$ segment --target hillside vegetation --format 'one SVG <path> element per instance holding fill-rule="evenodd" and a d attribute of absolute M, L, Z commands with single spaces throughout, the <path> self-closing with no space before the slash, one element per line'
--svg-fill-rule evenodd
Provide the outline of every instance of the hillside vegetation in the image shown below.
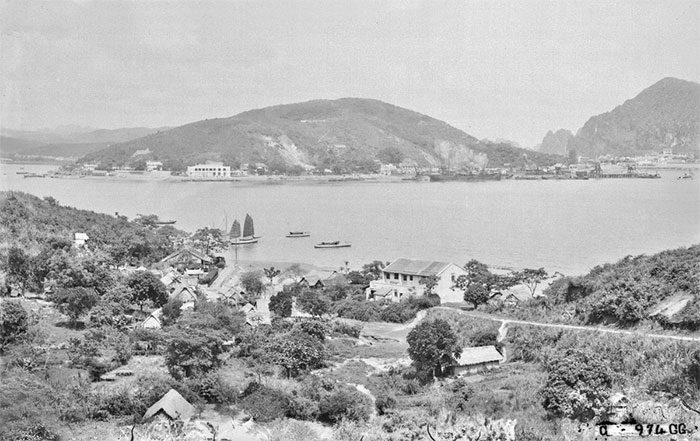
<path fill-rule="evenodd" d="M 630 327 L 649 322 L 666 327 L 693 330 L 700 330 L 700 244 L 691 247 L 665 251 L 651 256 L 642 255 L 634 257 L 629 256 L 616 263 L 597 266 L 586 275 L 578 277 L 564 277 L 554 282 L 545 292 L 547 299 L 532 299 L 524 307 L 512 312 L 523 318 L 539 318 L 551 321 L 561 321 L 580 324 L 613 324 Z"/>
<path fill-rule="evenodd" d="M 179 232 L 172 227 L 153 229 L 139 223 L 130 221 L 123 217 L 117 217 L 59 205 L 58 201 L 50 197 L 42 199 L 35 196 L 19 192 L 1 192 L 0 197 L 0 235 L 3 239 L 2 247 L 18 246 L 30 254 L 35 254 L 41 249 L 52 243 L 71 243 L 76 232 L 86 233 L 89 237 L 89 247 L 106 252 L 116 263 L 123 263 L 131 260 L 149 262 L 157 261 L 173 250 L 169 238 Z"/>
<path fill-rule="evenodd" d="M 478 167 L 495 167 L 510 164 L 521 166 L 531 161 L 541 164 L 549 164 L 561 161 L 561 157 L 515 148 L 510 145 L 483 142 L 443 122 L 416 112 L 371 99 L 344 98 L 336 100 L 319 100 L 247 111 L 232 117 L 200 121 L 117 145 L 85 157 L 84 161 L 95 161 L 109 165 L 127 164 L 134 161 L 134 152 L 149 150 L 147 156 L 138 155 L 138 160 L 150 157 L 160 160 L 175 169 L 207 160 L 220 160 L 236 168 L 242 163 L 264 162 L 273 172 L 299 172 L 312 166 L 337 172 L 376 171 L 378 158 L 384 163 L 398 163 L 405 159 L 411 159 L 421 166 Z"/>
<path fill-rule="evenodd" d="M 700 158 L 700 84 L 673 78 L 664 78 L 641 92 L 635 97 L 626 101 L 609 112 L 591 117 L 568 142 L 566 147 L 567 151 L 575 150 L 579 155 L 590 157 L 609 154 L 617 156 L 634 156 L 669 148 L 673 149 L 674 153 L 692 154 Z M 559 142 L 553 143 L 549 133 L 541 145 L 541 151 L 563 153 L 560 149 Z"/>

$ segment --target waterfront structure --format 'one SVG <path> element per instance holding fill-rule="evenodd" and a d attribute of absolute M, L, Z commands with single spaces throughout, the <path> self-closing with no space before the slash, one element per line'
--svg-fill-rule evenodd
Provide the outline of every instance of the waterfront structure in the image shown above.
<path fill-rule="evenodd" d="M 196 179 L 227 179 L 231 177 L 231 173 L 230 166 L 224 166 L 222 162 L 208 162 L 204 164 L 199 164 L 192 166 L 188 166 L 186 174 L 188 177 Z"/>
<path fill-rule="evenodd" d="M 449 374 L 456 376 L 467 374 L 474 374 L 480 371 L 489 370 L 493 369 L 505 361 L 504 356 L 492 345 L 487 346 L 473 347 L 467 347 L 462 349 L 462 354 L 455 364 L 447 368 Z"/>
<path fill-rule="evenodd" d="M 201 266 L 207 266 L 213 264 L 214 261 L 209 256 L 192 249 L 184 248 L 173 253 L 167 256 L 160 261 L 162 263 L 166 263 L 173 266 L 180 264 L 187 265 L 192 262 L 196 262 Z"/>
<path fill-rule="evenodd" d="M 383 269 L 381 279 L 370 282 L 370 286 L 365 290 L 366 300 L 388 300 L 396 302 L 409 295 L 422 296 L 425 291 L 425 285 L 419 282 L 430 277 L 437 277 L 437 283 L 432 291 L 440 297 L 441 303 L 463 301 L 463 292 L 453 287 L 458 276 L 467 275 L 464 269 L 453 263 L 434 261 L 428 261 L 399 258 Z"/>

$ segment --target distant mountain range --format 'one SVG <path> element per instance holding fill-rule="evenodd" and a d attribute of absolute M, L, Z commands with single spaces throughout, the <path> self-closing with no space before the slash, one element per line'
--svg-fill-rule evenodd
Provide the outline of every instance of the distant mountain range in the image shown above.
<path fill-rule="evenodd" d="M 596 157 L 601 155 L 634 156 L 669 148 L 675 153 L 692 154 L 700 158 L 700 84 L 673 78 L 664 78 L 621 105 L 606 113 L 591 117 L 574 135 L 567 130 L 548 132 L 538 150 L 542 152 L 560 154 L 566 154 L 573 149 L 579 156 Z"/>
<path fill-rule="evenodd" d="M 375 160 L 379 159 L 384 163 L 399 163 L 405 160 L 410 160 L 421 166 L 476 167 L 496 167 L 508 164 L 521 165 L 529 163 L 550 164 L 561 161 L 560 157 L 514 147 L 510 144 L 481 141 L 441 121 L 413 111 L 372 99 L 345 98 L 336 100 L 318 100 L 247 111 L 228 118 L 203 120 L 122 143 L 88 155 L 82 160 L 121 166 L 137 160 L 153 158 L 160 160 L 173 169 L 209 160 L 219 160 L 235 167 L 242 163 L 264 163 L 273 171 L 286 172 L 314 167 L 341 172 L 362 171 L 376 166 Z"/>
<path fill-rule="evenodd" d="M 112 144 L 127 141 L 154 133 L 169 128 L 158 128 L 154 129 L 141 127 L 112 129 L 97 129 L 75 126 L 61 126 L 54 129 L 45 129 L 34 131 L 27 131 L 7 129 L 3 128 L 0 132 L 0 156 L 37 156 L 61 158 L 78 158 L 90 153 L 103 149 Z"/>

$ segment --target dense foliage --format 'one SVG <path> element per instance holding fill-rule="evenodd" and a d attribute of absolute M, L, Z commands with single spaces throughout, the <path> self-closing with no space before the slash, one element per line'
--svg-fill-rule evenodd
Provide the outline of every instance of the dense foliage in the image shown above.
<path fill-rule="evenodd" d="M 598 266 L 585 276 L 560 279 L 545 291 L 551 303 L 561 310 L 574 310 L 574 318 L 583 323 L 613 322 L 628 326 L 650 319 L 658 322 L 663 325 L 693 329 L 700 329 L 700 250 L 700 244 L 689 247 L 666 251 L 650 256 L 641 255 L 635 257 L 629 256 L 616 263 Z M 665 313 L 666 309 L 672 312 L 674 304 L 685 305 L 674 313 Z"/>
<path fill-rule="evenodd" d="M 410 331 L 407 337 L 407 341 L 409 345 L 408 352 L 414 366 L 423 378 L 430 379 L 434 376 L 439 377 L 443 375 L 444 368 L 453 363 L 460 356 L 462 349 L 454 332 L 448 323 L 441 319 L 432 319 L 423 321 Z"/>
<path fill-rule="evenodd" d="M 59 205 L 55 199 L 48 197 L 42 199 L 22 192 L 1 192 L 0 197 L 0 236 L 11 238 L 13 243 L 26 250 L 31 255 L 36 255 L 46 244 L 56 239 L 71 242 L 75 233 L 86 233 L 89 238 L 86 245 L 89 250 L 102 250 L 113 263 L 120 264 L 131 262 L 151 263 L 161 259 L 172 252 L 172 238 L 178 235 L 178 231 L 171 227 L 151 228 L 129 221 L 124 217 L 117 217 Z"/>

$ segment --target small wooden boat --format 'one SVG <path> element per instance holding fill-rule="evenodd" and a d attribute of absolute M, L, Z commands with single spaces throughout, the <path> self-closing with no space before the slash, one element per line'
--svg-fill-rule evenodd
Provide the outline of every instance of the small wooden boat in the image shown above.
<path fill-rule="evenodd" d="M 172 220 L 168 220 L 170 221 L 159 221 L 153 222 L 157 225 L 172 225 L 176 223 L 176 221 Z"/>
<path fill-rule="evenodd" d="M 351 244 L 347 242 L 333 241 L 323 241 L 319 243 L 314 245 L 314 248 L 336 248 L 349 247 L 352 245 Z"/>
<path fill-rule="evenodd" d="M 310 232 L 298 231 L 292 231 L 284 237 L 291 238 L 309 237 L 310 236 Z"/>
<path fill-rule="evenodd" d="M 687 172 L 677 178 L 680 179 L 693 179 L 693 175 L 691 173 Z"/>

